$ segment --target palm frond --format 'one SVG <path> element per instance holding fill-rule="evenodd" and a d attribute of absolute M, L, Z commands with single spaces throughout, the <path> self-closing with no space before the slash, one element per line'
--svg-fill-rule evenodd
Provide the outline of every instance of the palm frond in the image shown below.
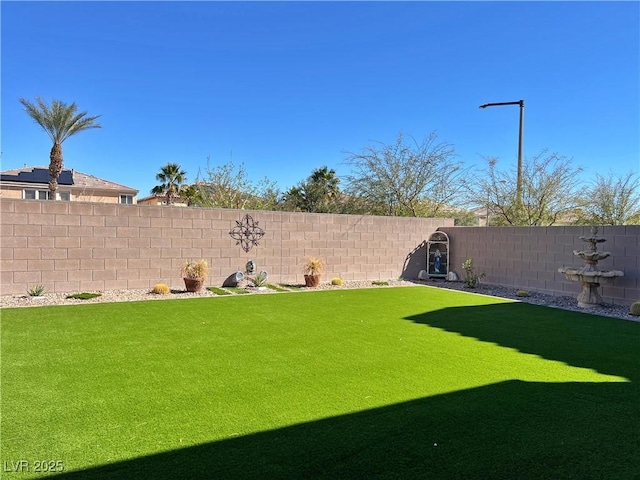
<path fill-rule="evenodd" d="M 51 105 L 49 105 L 40 97 L 36 97 L 36 104 L 23 98 L 19 99 L 26 112 L 34 121 L 40 125 L 54 143 L 62 144 L 69 137 L 81 131 L 94 128 L 101 128 L 101 126 L 96 120 L 101 116 L 88 116 L 86 111 L 78 113 L 78 108 L 75 102 L 68 104 L 56 99 L 52 100 Z"/>

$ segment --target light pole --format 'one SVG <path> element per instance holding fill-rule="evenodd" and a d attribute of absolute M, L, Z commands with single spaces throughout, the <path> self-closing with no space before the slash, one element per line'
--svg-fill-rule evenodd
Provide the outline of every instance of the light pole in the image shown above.
<path fill-rule="evenodd" d="M 486 213 L 486 221 L 485 226 L 488 227 L 489 225 L 489 214 L 490 208 L 489 210 L 490 200 L 490 193 L 488 190 L 487 194 Z"/>
<path fill-rule="evenodd" d="M 487 107 L 510 105 L 519 105 L 519 131 L 518 148 L 517 173 L 516 196 L 516 202 L 519 207 L 522 203 L 522 173 L 523 151 L 523 129 L 524 107 L 524 100 L 520 100 L 518 101 L 509 102 L 489 103 L 484 104 L 479 107 L 483 109 Z"/>

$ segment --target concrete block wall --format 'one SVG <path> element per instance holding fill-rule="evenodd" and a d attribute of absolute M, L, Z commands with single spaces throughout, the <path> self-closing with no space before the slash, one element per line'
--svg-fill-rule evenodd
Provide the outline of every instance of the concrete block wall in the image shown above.
<path fill-rule="evenodd" d="M 589 244 L 580 240 L 580 236 L 591 237 L 591 227 L 560 226 L 556 227 L 449 227 L 439 229 L 448 233 L 450 240 L 450 268 L 462 278 L 464 274 L 461 265 L 468 258 L 472 258 L 477 273 L 486 272 L 484 283 L 500 285 L 558 295 L 578 296 L 581 286 L 576 282 L 571 282 L 557 271 L 559 267 L 568 266 L 581 267 L 585 263 L 572 252 L 585 250 Z M 598 245 L 598 251 L 610 252 L 611 256 L 599 262 L 597 267 L 605 270 L 622 270 L 625 276 L 614 280 L 613 285 L 601 285 L 600 292 L 604 301 L 608 303 L 627 305 L 640 300 L 640 225 L 599 227 L 598 235 L 607 239 Z"/>
<path fill-rule="evenodd" d="M 180 269 L 186 260 L 205 258 L 211 267 L 208 285 L 220 285 L 230 274 L 243 269 L 249 259 L 255 260 L 259 270 L 268 270 L 271 282 L 303 283 L 302 265 L 306 256 L 318 256 L 326 259 L 325 281 L 337 275 L 346 280 L 394 279 L 407 272 L 407 256 L 438 227 L 452 227 L 454 221 L 447 219 L 380 217 L 154 206 L 2 199 L 0 206 L 0 294 L 22 294 L 33 285 L 42 284 L 51 292 L 76 292 L 80 291 L 151 288 L 156 283 L 163 282 L 176 289 L 184 289 Z M 266 234 L 247 254 L 228 233 L 249 213 Z"/>
<path fill-rule="evenodd" d="M 302 263 L 307 256 L 318 256 L 326 259 L 325 281 L 337 275 L 346 280 L 385 280 L 398 277 L 415 278 L 420 270 L 426 268 L 426 239 L 439 228 L 450 237 L 450 268 L 463 276 L 461 266 L 466 258 L 473 258 L 477 272 L 486 272 L 483 282 L 554 294 L 576 296 L 581 286 L 567 280 L 556 270 L 562 266 L 579 266 L 583 263 L 572 252 L 587 247 L 578 237 L 590 235 L 590 227 L 454 227 L 451 219 L 437 219 L 314 214 L 154 206 L 2 199 L 0 203 L 0 294 L 22 294 L 33 285 L 42 284 L 51 292 L 148 288 L 162 281 L 177 289 L 184 288 L 179 269 L 186 260 L 206 258 L 211 267 L 208 284 L 219 285 L 252 258 L 260 270 L 268 270 L 272 282 L 302 283 Z M 607 239 L 598 249 L 611 252 L 611 256 L 598 264 L 604 269 L 623 270 L 626 276 L 600 288 L 605 302 L 628 305 L 640 299 L 640 226 L 602 227 L 599 234 Z M 248 213 L 266 233 L 257 246 L 246 254 L 228 233 Z"/>

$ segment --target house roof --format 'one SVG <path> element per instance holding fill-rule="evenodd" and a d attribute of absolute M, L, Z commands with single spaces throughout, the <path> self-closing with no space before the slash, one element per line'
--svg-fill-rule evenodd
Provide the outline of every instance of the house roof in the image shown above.
<path fill-rule="evenodd" d="M 137 194 L 138 190 L 71 169 L 63 169 L 58 179 L 59 186 L 69 186 L 75 189 L 83 189 L 116 190 L 120 192 L 124 192 Z M 23 168 L 0 172 L 0 182 L 5 183 L 34 184 L 47 185 L 49 181 L 49 172 L 47 167 L 27 167 Z"/>

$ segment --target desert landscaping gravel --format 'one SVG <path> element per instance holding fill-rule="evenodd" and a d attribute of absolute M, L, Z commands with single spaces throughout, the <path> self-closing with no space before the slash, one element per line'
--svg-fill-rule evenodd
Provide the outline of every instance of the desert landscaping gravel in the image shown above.
<path fill-rule="evenodd" d="M 557 296 L 530 291 L 528 297 L 519 297 L 515 295 L 519 289 L 493 285 L 481 284 L 473 289 L 466 288 L 463 282 L 436 281 L 432 280 L 425 281 L 387 280 L 388 285 L 375 285 L 370 281 L 345 281 L 343 286 L 335 286 L 328 282 L 321 283 L 316 289 L 298 288 L 291 288 L 292 291 L 365 288 L 388 288 L 388 286 L 407 286 L 424 285 L 432 287 L 452 289 L 515 300 L 549 307 L 576 311 L 635 321 L 640 321 L 640 317 L 630 315 L 628 306 L 605 304 L 587 310 L 578 307 L 576 298 L 569 296 Z M 73 305 L 95 303 L 195 298 L 212 297 L 219 296 L 207 290 L 197 293 L 189 293 L 179 290 L 172 290 L 171 294 L 163 295 L 150 293 L 150 289 L 135 289 L 133 290 L 122 290 L 100 291 L 101 296 L 89 300 L 72 299 L 66 298 L 68 294 L 58 293 L 46 293 L 39 297 L 32 297 L 26 294 L 22 295 L 6 295 L 0 296 L 0 308 L 29 307 L 60 305 Z M 256 293 L 263 294 L 278 293 L 273 290 L 267 289 Z"/>

